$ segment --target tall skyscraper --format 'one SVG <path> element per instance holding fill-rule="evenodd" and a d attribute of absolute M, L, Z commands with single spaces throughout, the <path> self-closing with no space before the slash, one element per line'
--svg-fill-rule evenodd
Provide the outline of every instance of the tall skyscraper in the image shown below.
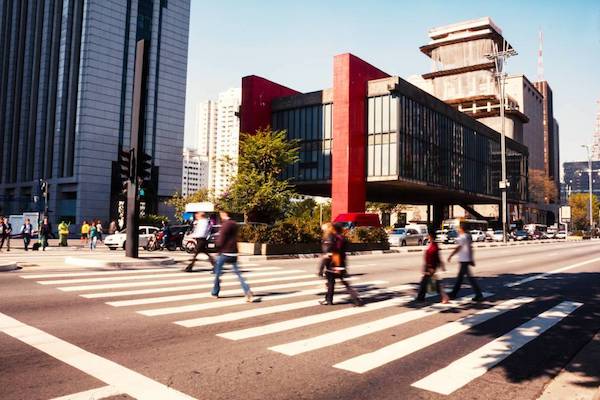
<path fill-rule="evenodd" d="M 593 136 L 592 145 L 592 156 L 593 160 L 600 160 L 600 100 L 597 101 L 598 108 L 596 116 L 595 124 L 595 128 Z"/>
<path fill-rule="evenodd" d="M 236 164 L 238 159 L 240 126 L 239 123 L 238 113 L 241 102 L 241 88 L 232 88 L 219 94 L 217 102 L 217 119 L 216 136 L 214 156 L 210 157 L 210 162 L 213 163 L 209 177 L 209 187 L 214 190 L 216 195 L 221 195 L 226 190 L 237 170 Z"/>
<path fill-rule="evenodd" d="M 122 194 L 115 163 L 119 149 L 129 147 L 136 48 L 136 41 L 143 39 L 147 42 L 147 69 L 143 77 L 144 89 L 142 96 L 144 151 L 153 157 L 153 177 L 144 199 L 147 211 L 156 211 L 161 200 L 181 188 L 181 178 L 190 0 L 3 0 L 0 6 L 0 213 L 11 213 L 40 209 L 42 205 L 31 203 L 32 196 L 39 195 L 39 178 L 48 180 L 50 217 L 54 221 L 63 219 L 78 223 L 85 219 L 115 217 Z"/>
<path fill-rule="evenodd" d="M 184 149 L 183 154 L 182 184 L 181 193 L 183 196 L 187 196 L 201 189 L 207 188 L 208 184 L 208 157 L 200 155 L 193 150 L 188 149 Z"/>

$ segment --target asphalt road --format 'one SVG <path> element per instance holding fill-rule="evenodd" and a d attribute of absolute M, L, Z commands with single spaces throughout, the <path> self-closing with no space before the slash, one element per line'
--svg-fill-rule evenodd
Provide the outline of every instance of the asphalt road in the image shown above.
<path fill-rule="evenodd" d="M 315 275 L 317 259 L 307 259 L 244 263 L 246 277 L 261 302 L 245 304 L 233 273 L 224 275 L 221 299 L 209 298 L 211 276 L 206 270 L 188 274 L 178 271 L 182 267 L 146 270 L 105 271 L 61 265 L 66 252 L 0 254 L 1 259 L 19 260 L 24 269 L 0 274 L 0 400 L 68 399 L 397 399 L 537 399 L 546 384 L 600 329 L 600 241 L 583 243 L 557 243 L 476 250 L 475 276 L 488 296 L 483 303 L 472 303 L 470 287 L 465 283 L 457 301 L 442 307 L 433 296 L 424 303 L 413 303 L 414 288 L 420 277 L 421 253 L 358 256 L 350 258 L 350 272 L 368 305 L 361 308 L 351 307 L 343 293 L 337 294 L 335 306 L 317 305 L 323 285 Z M 442 276 L 446 288 L 452 285 L 458 267 L 453 261 Z M 112 255 L 106 251 L 97 251 L 97 258 Z M 186 255 L 177 254 L 177 258 L 185 262 Z M 599 384 L 597 375 L 589 378 Z"/>

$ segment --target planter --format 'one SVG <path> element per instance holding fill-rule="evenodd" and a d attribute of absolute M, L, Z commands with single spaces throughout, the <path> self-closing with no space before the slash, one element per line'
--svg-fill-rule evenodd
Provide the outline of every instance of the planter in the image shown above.
<path fill-rule="evenodd" d="M 389 243 L 349 243 L 347 250 L 349 252 L 372 251 L 385 250 L 389 250 Z"/>
<path fill-rule="evenodd" d="M 296 254 L 302 254 L 319 253 L 321 249 L 320 243 L 307 243 L 285 244 L 272 244 L 260 243 L 238 242 L 238 250 L 240 254 L 251 255 L 273 255 Z M 348 252 L 354 252 L 380 250 L 389 250 L 389 244 L 383 243 L 348 243 Z"/>

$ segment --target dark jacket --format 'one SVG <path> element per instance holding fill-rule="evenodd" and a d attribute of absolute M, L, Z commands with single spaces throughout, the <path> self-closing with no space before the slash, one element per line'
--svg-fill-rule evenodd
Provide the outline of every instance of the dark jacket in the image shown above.
<path fill-rule="evenodd" d="M 223 222 L 219 230 L 219 234 L 216 240 L 216 247 L 220 253 L 237 254 L 238 251 L 237 246 L 238 226 L 236 222 L 230 219 Z"/>
<path fill-rule="evenodd" d="M 52 236 L 52 232 L 51 225 L 50 223 L 46 224 L 42 224 L 39 229 L 40 236 L 41 235 L 45 236 L 47 237 Z"/>
<path fill-rule="evenodd" d="M 329 235 L 328 235 L 322 239 L 322 253 L 327 254 L 327 253 L 331 253 L 334 251 L 335 245 L 335 235 L 331 234 Z"/>

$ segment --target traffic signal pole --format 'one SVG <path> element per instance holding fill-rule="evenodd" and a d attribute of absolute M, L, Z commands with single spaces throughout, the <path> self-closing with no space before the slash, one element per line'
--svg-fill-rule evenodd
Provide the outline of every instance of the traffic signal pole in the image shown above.
<path fill-rule="evenodd" d="M 147 64 L 145 51 L 146 49 L 146 43 L 144 39 L 137 41 L 136 50 L 136 54 L 134 78 L 131 136 L 130 140 L 131 146 L 130 178 L 127 184 L 127 209 L 126 230 L 127 228 L 125 247 L 127 257 L 138 258 L 139 244 L 139 214 L 140 206 L 138 192 L 139 159 L 143 159 L 143 141 L 145 126 L 144 120 L 145 114 L 145 103 Z"/>

